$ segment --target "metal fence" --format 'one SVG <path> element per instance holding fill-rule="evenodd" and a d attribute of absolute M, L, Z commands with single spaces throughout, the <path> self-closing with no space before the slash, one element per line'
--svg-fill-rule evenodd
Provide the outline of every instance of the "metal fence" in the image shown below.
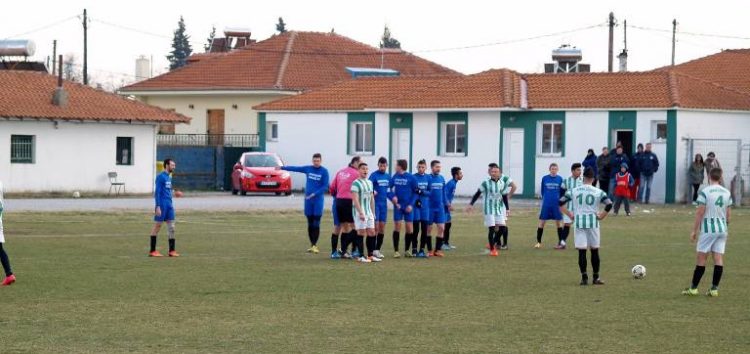
<path fill-rule="evenodd" d="M 686 139 L 687 145 L 686 171 L 689 173 L 690 167 L 696 154 L 701 154 L 704 160 L 709 152 L 713 152 L 720 164 L 724 172 L 724 186 L 730 190 L 734 200 L 735 206 L 741 206 L 743 196 L 748 195 L 748 184 L 747 182 L 750 178 L 750 145 L 743 145 L 741 139 L 694 139 L 690 138 Z M 692 187 L 690 183 L 686 183 L 686 201 L 692 200 Z M 709 180 L 706 174 L 705 184 Z"/>
<path fill-rule="evenodd" d="M 255 134 L 158 134 L 157 139 L 158 145 L 167 146 L 214 146 L 239 147 L 256 148 L 260 146 L 259 135 Z"/>

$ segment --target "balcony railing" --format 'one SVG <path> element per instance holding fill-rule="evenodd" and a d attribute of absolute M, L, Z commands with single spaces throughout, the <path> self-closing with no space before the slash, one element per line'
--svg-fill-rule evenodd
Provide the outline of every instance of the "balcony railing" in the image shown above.
<path fill-rule="evenodd" d="M 157 139 L 158 145 L 177 146 L 216 146 L 239 147 L 260 147 L 258 134 L 158 134 Z"/>

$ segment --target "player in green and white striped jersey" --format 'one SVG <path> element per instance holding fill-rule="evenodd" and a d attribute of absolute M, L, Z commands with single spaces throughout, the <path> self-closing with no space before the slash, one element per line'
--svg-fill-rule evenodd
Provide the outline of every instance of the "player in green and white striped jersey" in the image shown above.
<path fill-rule="evenodd" d="M 495 247 L 504 231 L 506 222 L 505 211 L 505 205 L 503 201 L 502 194 L 505 186 L 501 178 L 500 168 L 496 166 L 490 169 L 490 178 L 483 181 L 478 190 L 471 200 L 468 211 L 473 210 L 473 206 L 481 195 L 483 195 L 483 204 L 484 224 L 488 229 L 488 242 L 490 246 L 490 256 L 497 256 L 498 253 Z"/>
<path fill-rule="evenodd" d="M 593 270 L 593 285 L 604 285 L 599 275 L 600 263 L 599 253 L 600 243 L 600 235 L 599 222 L 607 216 L 612 207 L 612 202 L 603 191 L 593 186 L 595 175 L 592 168 L 587 168 L 584 172 L 584 184 L 566 191 L 564 196 L 560 200 L 560 206 L 561 212 L 569 217 L 575 226 L 574 240 L 576 248 L 579 252 L 579 267 L 581 274 L 581 285 L 588 285 L 586 249 L 591 249 L 591 262 Z M 605 211 L 599 212 L 599 204 L 605 204 Z M 566 206 L 570 204 L 570 209 Z"/>
<path fill-rule="evenodd" d="M 357 246 L 362 255 L 358 260 L 365 263 L 372 262 L 379 262 L 383 258 L 374 257 L 373 253 L 376 248 L 376 238 L 374 208 L 374 188 L 372 183 L 368 178 L 368 165 L 361 162 L 358 168 L 359 174 L 359 178 L 352 183 L 351 189 L 353 206 L 352 210 L 355 227 L 357 234 Z M 363 240 L 366 236 L 367 244 L 367 257 L 365 257 Z"/>
<path fill-rule="evenodd" d="M 697 288 L 705 270 L 705 264 L 709 252 L 713 254 L 714 269 L 712 286 L 706 295 L 713 296 L 718 296 L 718 288 L 723 272 L 723 256 L 728 235 L 728 227 L 730 216 L 730 208 L 733 202 L 730 192 L 720 184 L 723 174 L 721 168 L 712 168 L 709 173 L 709 186 L 703 189 L 696 200 L 698 204 L 691 239 L 692 243 L 698 241 L 697 246 L 696 266 L 694 272 L 691 286 L 683 291 L 683 295 L 698 295 Z"/>
<path fill-rule="evenodd" d="M 504 183 L 505 188 L 502 192 L 502 196 L 506 211 L 506 224 L 502 235 L 502 238 L 498 240 L 501 250 L 507 250 L 508 248 L 509 229 L 507 223 L 508 225 L 508 219 L 510 215 L 509 199 L 515 194 L 517 187 L 515 183 L 511 177 L 503 172 L 500 168 L 501 174 L 500 180 Z"/>
<path fill-rule="evenodd" d="M 582 185 L 583 185 L 583 178 L 581 177 L 582 169 L 581 163 L 574 163 L 571 167 L 571 176 L 563 180 L 562 188 L 563 192 L 572 190 Z M 560 236 L 559 242 L 555 249 L 560 250 L 566 249 L 566 245 L 572 222 L 568 215 L 563 214 L 563 221 L 564 225 L 562 234 Z M 570 211 L 572 208 L 572 201 L 569 201 L 566 206 Z"/>

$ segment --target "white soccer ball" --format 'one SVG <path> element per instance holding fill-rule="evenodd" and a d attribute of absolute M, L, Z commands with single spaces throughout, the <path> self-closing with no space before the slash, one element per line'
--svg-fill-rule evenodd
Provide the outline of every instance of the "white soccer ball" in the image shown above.
<path fill-rule="evenodd" d="M 81 196 L 79 191 L 74 191 L 72 196 L 74 197 L 72 198 L 80 198 Z"/>
<path fill-rule="evenodd" d="M 646 275 L 646 267 L 642 265 L 636 265 L 632 268 L 631 272 L 634 278 L 637 279 L 641 279 L 645 277 Z"/>

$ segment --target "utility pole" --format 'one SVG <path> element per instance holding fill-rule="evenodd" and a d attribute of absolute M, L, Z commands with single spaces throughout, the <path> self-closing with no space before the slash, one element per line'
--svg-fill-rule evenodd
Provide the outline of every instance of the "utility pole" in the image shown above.
<path fill-rule="evenodd" d="M 675 64 L 675 54 L 676 34 L 676 29 L 677 23 L 676 19 L 673 19 L 673 23 L 672 21 L 673 27 L 672 46 L 672 50 L 671 65 L 674 66 Z"/>
<path fill-rule="evenodd" d="M 88 70 L 87 51 L 87 21 L 88 23 L 87 15 L 87 11 L 88 10 L 84 9 L 83 16 L 83 32 L 84 38 L 83 57 L 83 84 L 88 86 L 88 75 L 87 68 Z"/>
<path fill-rule="evenodd" d="M 610 12 L 609 17 L 608 23 L 609 29 L 608 55 L 608 72 L 613 72 L 613 48 L 614 24 L 615 26 L 614 20 L 614 16 L 613 12 Z"/>
<path fill-rule="evenodd" d="M 56 74 L 57 66 L 57 51 L 56 53 L 57 47 L 57 40 L 53 40 L 53 46 L 52 65 L 52 74 L 54 75 Z"/>

